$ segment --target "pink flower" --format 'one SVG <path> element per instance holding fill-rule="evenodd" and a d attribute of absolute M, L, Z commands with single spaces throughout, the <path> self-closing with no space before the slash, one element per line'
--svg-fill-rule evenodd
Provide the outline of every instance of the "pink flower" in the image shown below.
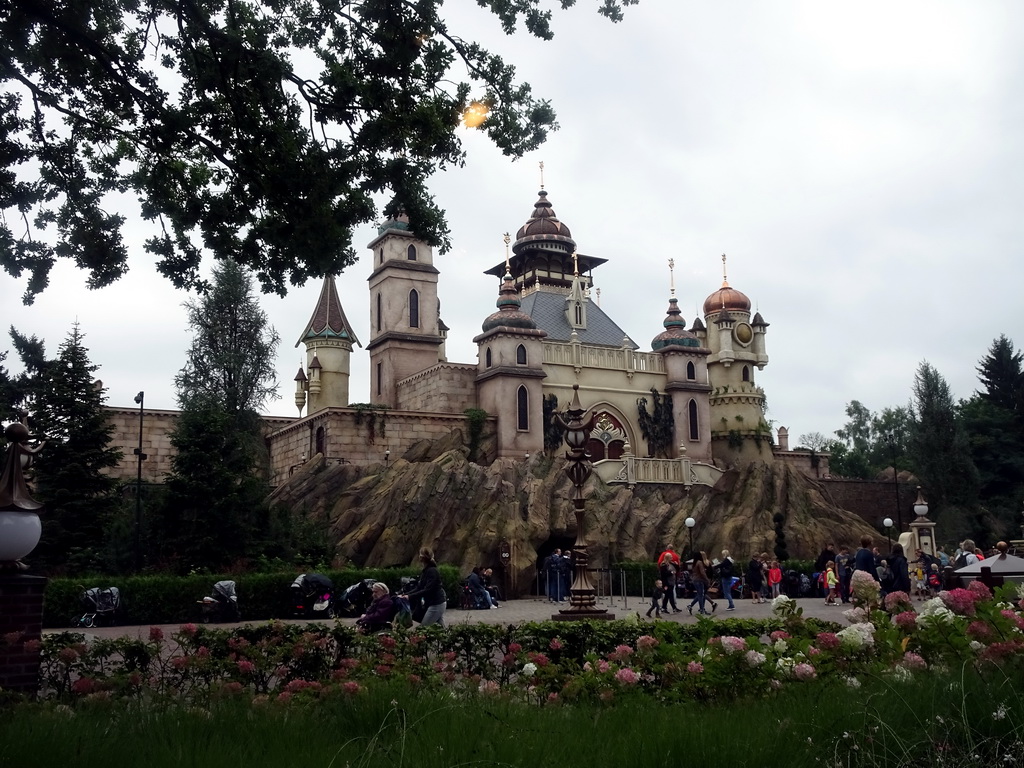
<path fill-rule="evenodd" d="M 509 652 L 510 653 L 514 654 L 518 653 L 522 650 L 522 646 L 518 643 L 511 643 L 508 648 Z"/>
<path fill-rule="evenodd" d="M 196 652 L 196 656 L 201 659 L 208 659 L 211 657 L 211 653 L 208 647 L 204 646 L 200 646 Z"/>
<path fill-rule="evenodd" d="M 541 653 L 536 653 L 534 654 L 530 654 L 529 659 L 539 667 L 544 667 L 550 665 L 550 659 L 545 655 Z"/>
<path fill-rule="evenodd" d="M 912 606 L 912 601 L 910 597 L 906 592 L 900 591 L 895 591 L 886 595 L 884 602 L 884 607 L 888 612 L 893 613 L 905 611 Z"/>
<path fill-rule="evenodd" d="M 3 637 L 5 644 L 12 646 L 17 644 L 21 641 L 22 635 L 22 631 L 15 631 L 6 633 Z"/>
<path fill-rule="evenodd" d="M 974 616 L 976 612 L 975 605 L 975 594 L 968 590 L 959 588 L 951 590 L 940 592 L 940 597 L 945 605 L 954 613 L 958 615 L 969 616 Z"/>
<path fill-rule="evenodd" d="M 424 639 L 422 635 L 415 634 L 409 636 L 408 640 L 411 645 L 416 646 L 420 644 Z"/>
<path fill-rule="evenodd" d="M 609 663 L 604 660 L 598 660 L 598 672 L 605 673 L 609 671 L 610 667 Z"/>
<path fill-rule="evenodd" d="M 785 640 L 790 639 L 791 635 L 784 631 L 780 630 L 776 630 L 770 634 L 770 638 L 772 641 Z"/>
<path fill-rule="evenodd" d="M 927 668 L 927 662 L 919 655 L 910 651 L 906 652 L 902 661 L 902 665 L 906 668 L 912 670 L 923 670 Z"/>
<path fill-rule="evenodd" d="M 792 671 L 793 677 L 799 680 L 805 681 L 813 679 L 816 677 L 816 671 L 812 665 L 805 663 L 799 663 L 794 666 Z"/>
<path fill-rule="evenodd" d="M 358 682 L 350 681 L 342 684 L 342 690 L 345 694 L 352 695 L 359 693 L 363 688 Z"/>
<path fill-rule="evenodd" d="M 180 627 L 179 631 L 184 635 L 188 637 L 195 637 L 198 632 L 198 628 L 196 624 L 192 623 L 186 623 Z"/>
<path fill-rule="evenodd" d="M 550 692 L 547 698 L 548 703 L 553 704 L 558 702 L 560 698 L 558 692 Z"/>
<path fill-rule="evenodd" d="M 690 661 L 687 666 L 687 671 L 691 674 L 697 675 L 703 673 L 704 669 L 703 665 L 699 662 L 695 661 Z"/>
<path fill-rule="evenodd" d="M 807 656 L 816 656 L 821 654 L 821 652 L 818 648 L 814 646 L 810 646 L 807 650 Z"/>
<path fill-rule="evenodd" d="M 234 695 L 239 693 L 243 690 L 243 686 L 238 681 L 232 681 L 224 684 L 221 688 L 221 693 L 227 695 Z"/>
<path fill-rule="evenodd" d="M 502 661 L 503 665 L 507 667 L 516 666 L 516 660 L 514 655 L 509 653 L 504 655 Z"/>
<path fill-rule="evenodd" d="M 92 693 L 98 689 L 97 682 L 91 678 L 83 676 L 74 681 L 71 686 L 71 690 L 73 693 L 86 695 Z"/>
<path fill-rule="evenodd" d="M 164 637 L 163 629 L 157 626 L 150 626 L 149 631 L 149 641 L 152 642 L 159 643 L 163 641 Z"/>
<path fill-rule="evenodd" d="M 627 658 L 632 655 L 633 651 L 632 647 L 625 645 L 620 645 L 615 648 L 614 653 L 621 658 Z"/>
<path fill-rule="evenodd" d="M 33 639 L 24 642 L 23 647 L 24 651 L 28 653 L 37 653 L 41 648 L 41 641 L 37 639 Z"/>
<path fill-rule="evenodd" d="M 347 669 L 355 669 L 359 664 L 358 660 L 351 658 L 345 658 L 338 661 L 338 666 Z"/>
<path fill-rule="evenodd" d="M 58 653 L 58 659 L 65 664 L 70 664 L 79 659 L 79 654 L 75 649 L 68 647 L 61 649 Z"/>
<path fill-rule="evenodd" d="M 287 691 L 283 691 L 277 695 L 276 700 L 282 703 L 287 703 L 293 698 L 293 694 Z"/>
<path fill-rule="evenodd" d="M 178 670 L 182 670 L 188 665 L 189 661 L 187 657 L 183 656 L 175 656 L 170 659 L 171 666 Z"/>
<path fill-rule="evenodd" d="M 245 660 L 241 660 L 236 663 L 239 670 L 242 674 L 251 674 L 255 671 L 256 667 L 251 661 Z"/>
<path fill-rule="evenodd" d="M 392 668 L 384 664 L 375 666 L 375 672 L 378 676 L 385 677 L 389 675 Z"/>
<path fill-rule="evenodd" d="M 744 639 L 733 636 L 724 636 L 720 638 L 723 651 L 727 653 L 736 653 L 744 651 L 747 649 L 747 645 Z"/>
<path fill-rule="evenodd" d="M 976 640 L 983 641 L 990 639 L 993 635 L 992 628 L 984 622 L 980 621 L 972 621 L 968 626 L 965 633 L 970 637 Z"/>
<path fill-rule="evenodd" d="M 916 627 L 917 614 L 913 611 L 904 611 L 895 615 L 892 620 L 895 625 L 902 630 L 907 631 L 913 631 Z"/>
<path fill-rule="evenodd" d="M 831 650 L 838 648 L 842 642 L 835 633 L 827 632 L 822 632 L 817 635 L 816 639 L 819 645 L 822 649 Z"/>
<path fill-rule="evenodd" d="M 590 661 L 588 661 L 584 663 L 583 668 L 584 671 L 588 672 L 592 671 L 593 667 L 593 666 Z"/>
<path fill-rule="evenodd" d="M 453 662 L 457 659 L 457 654 L 452 651 L 444 653 L 443 657 L 446 662 Z"/>
<path fill-rule="evenodd" d="M 553 651 L 557 651 L 563 649 L 563 643 L 557 638 L 552 638 L 549 644 L 549 649 Z"/>
<path fill-rule="evenodd" d="M 627 667 L 619 670 L 615 673 L 615 679 L 622 684 L 633 685 L 639 682 L 639 676 L 631 669 Z"/>
<path fill-rule="evenodd" d="M 416 674 L 411 673 L 407 675 L 407 680 L 411 685 L 416 686 L 422 683 L 422 677 Z"/>
<path fill-rule="evenodd" d="M 987 585 L 980 581 L 974 580 L 968 584 L 968 590 L 974 595 L 976 600 L 990 600 L 993 596 L 991 591 Z"/>
<path fill-rule="evenodd" d="M 655 638 L 647 635 L 643 635 L 637 638 L 637 646 L 638 650 L 647 651 L 656 647 L 661 643 Z"/>
<path fill-rule="evenodd" d="M 494 695 L 500 692 L 500 687 L 497 682 L 490 680 L 485 680 L 480 682 L 478 690 L 481 694 L 488 695 Z"/>
<path fill-rule="evenodd" d="M 385 648 L 392 649 L 396 647 L 397 641 L 392 637 L 388 635 L 380 636 L 380 644 Z"/>

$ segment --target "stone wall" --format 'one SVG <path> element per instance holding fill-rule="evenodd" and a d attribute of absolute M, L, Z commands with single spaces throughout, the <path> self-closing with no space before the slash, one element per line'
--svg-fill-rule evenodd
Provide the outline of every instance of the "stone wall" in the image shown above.
<path fill-rule="evenodd" d="M 397 400 L 399 409 L 407 411 L 428 411 L 461 415 L 466 409 L 476 407 L 477 402 L 475 381 L 477 370 L 476 365 L 444 362 L 401 380 L 397 385 Z"/>
<path fill-rule="evenodd" d="M 893 482 L 830 478 L 821 481 L 823 488 L 834 504 L 857 515 L 866 522 L 882 531 L 882 520 L 887 517 L 898 520 L 897 511 L 896 492 Z M 901 481 L 898 485 L 900 514 L 905 528 L 914 519 L 913 504 L 916 499 L 916 486 Z M 847 542 L 852 545 L 857 542 Z"/>
<path fill-rule="evenodd" d="M 790 451 L 780 447 L 773 451 L 773 459 L 785 462 L 807 476 L 813 478 L 818 479 L 830 477 L 829 463 L 830 453 L 816 453 L 813 458 L 817 460 L 817 467 L 813 464 L 811 451 Z"/>
<path fill-rule="evenodd" d="M 323 452 L 328 464 L 350 464 L 365 466 L 397 460 L 411 447 L 422 440 L 434 440 L 448 436 L 455 428 L 466 430 L 467 420 L 462 414 L 428 413 L 393 410 L 372 412 L 351 408 L 332 408 L 299 420 L 268 435 L 268 446 L 273 458 L 271 483 L 277 485 L 284 481 L 299 467 L 316 454 L 317 431 L 323 429 Z"/>

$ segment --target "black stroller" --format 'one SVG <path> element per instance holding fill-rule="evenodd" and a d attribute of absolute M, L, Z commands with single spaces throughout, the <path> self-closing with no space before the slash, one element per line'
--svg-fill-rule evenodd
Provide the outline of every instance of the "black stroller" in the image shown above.
<path fill-rule="evenodd" d="M 202 608 L 202 617 L 203 623 L 218 622 L 237 622 L 241 620 L 236 587 L 236 582 L 229 580 L 217 581 L 213 586 L 212 594 L 199 601 Z"/>
<path fill-rule="evenodd" d="M 377 583 L 375 579 L 368 578 L 360 581 L 347 588 L 338 598 L 336 604 L 336 609 L 341 615 L 349 617 L 356 617 L 365 613 L 373 598 L 372 591 L 372 584 Z"/>
<path fill-rule="evenodd" d="M 310 618 L 333 619 L 335 615 L 333 584 L 329 578 L 322 574 L 312 573 L 308 574 L 300 574 L 293 582 L 291 586 L 293 613 L 297 618 Z"/>
<path fill-rule="evenodd" d="M 116 614 L 121 605 L 120 591 L 117 587 L 95 588 L 85 589 L 80 596 L 80 601 L 87 611 L 78 618 L 76 623 L 78 627 L 110 626 L 116 623 Z"/>

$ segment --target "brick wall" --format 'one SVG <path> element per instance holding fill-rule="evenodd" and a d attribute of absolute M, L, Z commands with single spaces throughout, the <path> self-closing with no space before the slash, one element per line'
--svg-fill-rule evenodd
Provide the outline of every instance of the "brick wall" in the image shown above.
<path fill-rule="evenodd" d="M 897 512 L 896 491 L 892 482 L 832 478 L 821 481 L 826 491 L 836 505 L 858 515 L 870 525 L 881 528 L 881 521 L 888 517 L 898 521 Z M 916 498 L 916 486 L 902 482 L 898 484 L 900 512 L 905 527 L 914 517 L 912 506 Z"/>
<path fill-rule="evenodd" d="M 29 652 L 24 649 L 23 642 L 40 639 L 43 610 L 43 596 L 47 579 L 38 576 L 16 575 L 0 575 L 0 689 L 11 690 L 33 694 L 37 691 L 40 662 L 40 651 Z M 12 644 L 4 639 L 17 633 L 20 637 Z"/>
<path fill-rule="evenodd" d="M 476 389 L 475 380 L 477 369 L 476 365 L 447 363 L 439 364 L 400 381 L 397 385 L 397 401 L 399 409 L 410 411 L 428 411 L 444 413 L 461 414 L 468 408 L 476 407 Z"/>

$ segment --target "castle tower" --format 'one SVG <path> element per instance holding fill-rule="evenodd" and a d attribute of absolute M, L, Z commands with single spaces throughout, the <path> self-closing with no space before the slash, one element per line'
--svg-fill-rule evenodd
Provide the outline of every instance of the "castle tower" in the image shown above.
<path fill-rule="evenodd" d="M 374 269 L 368 279 L 370 294 L 370 341 L 367 346 L 370 357 L 370 402 L 397 408 L 397 382 L 444 359 L 444 325 L 440 322 L 437 289 L 439 271 L 432 264 L 433 249 L 408 229 L 408 217 L 402 215 L 387 221 L 380 227 L 378 236 L 367 246 L 373 251 Z"/>
<path fill-rule="evenodd" d="M 307 405 L 307 415 L 331 407 L 343 407 L 349 405 L 350 357 L 353 343 L 361 345 L 343 311 L 333 276 L 329 275 L 324 278 L 322 290 L 310 320 L 294 346 L 305 345 L 308 374 L 300 368 L 296 380 L 296 404 L 301 414 L 303 406 Z"/>
<path fill-rule="evenodd" d="M 498 311 L 486 318 L 482 325 L 482 333 L 472 340 L 478 345 L 477 399 L 479 407 L 498 418 L 497 453 L 499 457 L 521 458 L 526 454 L 542 451 L 544 447 L 543 396 L 542 382 L 544 378 L 542 341 L 548 334 L 539 329 L 533 319 L 521 310 L 519 294 L 511 274 L 506 270 L 496 303 Z"/>
<path fill-rule="evenodd" d="M 695 320 L 694 333 L 699 338 L 704 338 L 710 351 L 707 362 L 711 392 L 709 401 L 711 418 L 712 450 L 714 457 L 730 464 L 755 460 L 770 461 L 772 457 L 771 432 L 764 417 L 765 395 L 755 382 L 755 371 L 763 369 L 768 361 L 764 340 L 768 326 L 759 313 L 751 320 L 751 302 L 747 296 L 729 285 L 725 270 L 726 258 L 723 254 L 723 285 L 705 300 L 703 307 L 706 329 L 697 329 Z"/>
<path fill-rule="evenodd" d="M 692 331 L 687 331 L 676 297 L 672 295 L 663 325 L 665 329 L 652 340 L 651 349 L 663 356 L 666 373 L 666 391 L 672 398 L 675 431 L 673 448 L 677 453 L 683 445 L 688 457 L 699 462 L 711 459 L 711 423 L 707 359 L 711 352 Z M 669 260 L 670 269 L 675 265 Z"/>

